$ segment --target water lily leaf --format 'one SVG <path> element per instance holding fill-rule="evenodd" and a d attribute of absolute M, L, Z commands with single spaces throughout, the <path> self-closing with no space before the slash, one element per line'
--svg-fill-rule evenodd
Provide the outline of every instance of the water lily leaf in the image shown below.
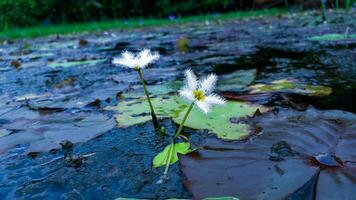
<path fill-rule="evenodd" d="M 11 132 L 11 131 L 4 129 L 0 129 L 0 137 L 6 136 L 12 133 Z"/>
<path fill-rule="evenodd" d="M 334 41 L 339 40 L 352 39 L 356 39 L 356 34 L 351 34 L 347 35 L 343 34 L 325 34 L 323 35 L 310 37 L 309 40 L 316 41 Z"/>
<path fill-rule="evenodd" d="M 33 99 L 42 98 L 51 96 L 51 94 L 50 93 L 38 94 L 30 93 L 28 94 L 27 94 L 20 96 L 15 97 L 15 100 L 18 101 L 23 101 Z"/>
<path fill-rule="evenodd" d="M 250 70 L 240 70 L 224 75 L 219 76 L 219 79 L 217 85 L 217 90 L 222 91 L 238 91 L 243 89 L 249 85 L 253 82 L 256 76 L 256 72 L 255 68 Z"/>
<path fill-rule="evenodd" d="M 98 136 L 112 129 L 115 125 L 115 121 L 105 115 L 92 113 L 88 114 L 83 112 L 81 113 L 56 113 L 48 115 L 41 115 L 35 118 L 27 118 L 26 115 L 7 122 L 0 124 L 0 129 L 10 130 L 14 133 L 0 137 L 0 153 L 4 152 L 8 149 L 20 144 L 28 144 L 27 153 L 36 152 L 45 152 L 60 147 L 59 143 L 64 140 L 69 140 L 74 143 L 84 142 L 90 139 Z"/>
<path fill-rule="evenodd" d="M 161 84 L 151 85 L 149 87 L 149 91 L 151 96 L 163 95 L 164 94 L 176 93 L 183 85 L 182 81 L 168 81 L 166 82 Z M 125 94 L 124 97 L 129 98 L 137 98 L 142 97 L 144 93 L 143 88 L 141 85 L 137 85 L 132 88 L 133 90 L 132 92 L 128 93 Z"/>
<path fill-rule="evenodd" d="M 204 200 L 240 200 L 238 198 L 234 197 L 209 197 L 207 198 L 202 199 Z"/>
<path fill-rule="evenodd" d="M 307 85 L 299 83 L 295 81 L 286 79 L 283 79 L 279 80 L 273 81 L 269 84 L 258 84 L 250 86 L 250 93 L 252 94 L 259 93 L 276 92 L 289 93 L 305 95 L 310 96 L 329 96 L 332 91 L 331 87 L 321 86 Z"/>
<path fill-rule="evenodd" d="M 180 157 L 181 169 L 186 178 L 185 185 L 192 194 L 194 199 L 226 195 L 237 196 L 242 199 L 310 199 L 339 199 L 349 199 L 356 195 L 356 115 L 342 111 L 321 111 L 311 108 L 304 112 L 288 110 L 282 110 L 277 113 L 271 112 L 254 116 L 250 121 L 252 131 L 259 135 L 249 141 L 239 141 L 229 142 L 218 140 L 214 138 L 209 138 L 204 141 L 202 147 L 191 153 Z"/>
<path fill-rule="evenodd" d="M 232 101 L 227 101 L 226 105 L 222 106 L 215 106 L 208 114 L 202 113 L 199 109 L 195 107 L 190 114 L 187 121 L 186 120 L 185 126 L 195 129 L 208 129 L 211 133 L 216 133 L 219 138 L 227 140 L 235 140 L 239 139 L 248 135 L 249 126 L 243 123 L 232 123 L 232 119 L 236 119 L 245 117 L 253 115 L 258 108 L 262 112 L 267 109 L 261 106 L 257 106 L 247 103 Z M 181 112 L 178 117 L 172 119 L 179 124 L 180 124 L 184 116 L 184 112 Z"/>
<path fill-rule="evenodd" d="M 49 64 L 49 67 L 54 68 L 61 67 L 66 68 L 76 66 L 85 65 L 89 65 L 87 66 L 93 65 L 104 62 L 106 60 L 104 59 L 98 59 L 96 60 L 92 60 L 80 61 L 76 61 L 60 62 L 53 62 Z"/>
<path fill-rule="evenodd" d="M 262 112 L 266 110 L 264 106 L 259 106 L 244 102 L 229 101 L 223 106 L 216 106 L 207 114 L 202 113 L 198 108 L 193 108 L 185 124 L 186 127 L 197 129 L 206 129 L 215 134 L 220 138 L 228 140 L 234 140 L 239 139 L 248 135 L 248 125 L 241 123 L 232 123 L 230 120 L 253 115 L 258 108 Z M 120 102 L 118 106 L 110 107 L 106 107 L 107 110 L 112 110 L 118 113 L 115 116 L 119 127 L 126 127 L 143 123 L 148 121 L 151 119 L 148 105 L 146 98 L 139 98 Z M 173 118 L 174 122 L 180 124 L 188 107 L 187 102 L 176 96 L 158 96 L 151 99 L 153 105 L 156 113 L 159 118 Z"/>
<path fill-rule="evenodd" d="M 150 111 L 146 98 L 143 97 L 135 99 L 120 102 L 117 106 L 109 107 L 104 108 L 108 110 L 113 110 L 118 113 L 115 116 L 119 127 L 126 127 L 134 125 L 141 124 L 150 120 L 151 120 Z M 151 98 L 152 103 L 155 109 L 156 114 L 159 118 L 172 117 L 178 117 L 180 112 L 184 111 L 187 106 L 186 104 L 182 104 L 183 102 L 179 98 L 173 97 L 168 96 L 168 98 L 159 97 Z"/>
<path fill-rule="evenodd" d="M 156 156 L 154 157 L 153 162 L 153 166 L 156 168 L 163 166 L 165 166 L 170 154 L 172 151 L 171 161 L 170 159 L 170 164 L 173 164 L 179 160 L 178 156 L 178 152 L 180 154 L 186 154 L 192 151 L 190 149 L 190 144 L 186 142 L 180 142 L 182 143 L 177 143 L 168 145 L 165 149 Z"/>

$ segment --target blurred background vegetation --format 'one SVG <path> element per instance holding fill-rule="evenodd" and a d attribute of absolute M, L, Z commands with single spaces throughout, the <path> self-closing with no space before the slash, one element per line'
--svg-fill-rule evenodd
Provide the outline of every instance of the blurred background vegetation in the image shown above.
<path fill-rule="evenodd" d="M 210 13 L 221 13 L 242 10 L 267 8 L 276 7 L 301 8 L 301 9 L 310 8 L 319 8 L 321 1 L 317 0 L 186 0 L 182 1 L 178 0 L 0 0 L 0 30 L 4 31 L 14 28 L 34 26 L 48 26 L 54 24 L 72 23 L 94 21 L 102 21 L 116 19 L 125 19 L 141 17 L 150 17 L 175 19 L 183 16 L 200 15 Z M 328 7 L 349 7 L 356 0 L 328 0 L 327 3 Z"/>

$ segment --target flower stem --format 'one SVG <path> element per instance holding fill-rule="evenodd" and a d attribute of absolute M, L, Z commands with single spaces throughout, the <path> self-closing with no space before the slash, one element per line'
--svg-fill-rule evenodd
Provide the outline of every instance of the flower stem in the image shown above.
<path fill-rule="evenodd" d="M 194 106 L 195 102 L 193 102 L 189 107 L 179 127 L 177 131 L 172 140 L 172 144 L 171 142 L 172 147 L 169 152 L 168 157 L 166 161 L 166 164 L 164 174 L 165 175 L 167 174 L 169 169 L 171 158 L 173 154 L 174 150 L 175 139 L 180 136 L 180 134 L 189 115 L 189 114 Z"/>
<path fill-rule="evenodd" d="M 161 135 L 162 133 L 161 128 L 158 121 L 157 117 L 154 111 L 153 107 L 149 94 L 146 84 L 144 79 L 143 74 L 140 68 L 138 68 L 137 71 L 139 75 L 140 79 L 144 89 L 145 94 L 147 98 L 147 102 L 148 101 L 151 113 L 152 120 L 155 130 L 160 132 Z"/>
<path fill-rule="evenodd" d="M 188 116 L 192 109 L 195 103 L 196 102 L 193 102 L 188 109 L 178 129 L 174 137 L 174 139 L 178 137 L 179 137 L 184 125 L 186 120 L 187 120 Z"/>

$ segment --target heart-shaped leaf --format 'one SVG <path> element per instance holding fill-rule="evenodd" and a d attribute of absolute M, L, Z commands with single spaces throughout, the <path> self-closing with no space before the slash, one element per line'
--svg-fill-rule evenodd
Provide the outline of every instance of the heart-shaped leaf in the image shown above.
<path fill-rule="evenodd" d="M 228 140 L 234 140 L 239 139 L 248 135 L 248 125 L 241 123 L 232 123 L 231 120 L 243 117 L 252 116 L 258 108 L 262 112 L 267 109 L 264 107 L 244 102 L 228 101 L 226 105 L 213 107 L 211 111 L 207 114 L 202 113 L 199 109 L 194 107 L 189 116 L 184 126 L 194 129 L 206 129 L 215 134 L 220 138 Z M 118 113 L 115 116 L 119 127 L 126 127 L 150 121 L 149 108 L 145 97 L 121 102 L 116 107 L 107 107 L 108 110 L 113 110 Z M 162 118 L 167 117 L 171 117 L 176 123 L 180 124 L 188 107 L 187 103 L 179 97 L 175 96 L 167 96 L 163 97 L 161 95 L 151 99 L 153 106 L 158 117 Z"/>
<path fill-rule="evenodd" d="M 165 166 L 169 157 L 170 153 L 171 155 L 170 164 L 173 164 L 179 160 L 178 156 L 178 152 L 180 154 L 186 154 L 192 151 L 190 149 L 190 144 L 186 142 L 180 142 L 182 143 L 177 143 L 171 144 L 169 145 L 153 159 L 153 166 L 157 168 L 158 167 Z"/>
<path fill-rule="evenodd" d="M 187 180 L 186 185 L 196 199 L 226 195 L 237 196 L 242 199 L 327 199 L 352 199 L 356 194 L 356 115 L 341 111 L 320 111 L 311 108 L 304 112 L 291 111 L 283 110 L 276 114 L 272 112 L 253 117 L 250 122 L 252 129 L 258 136 L 247 141 L 228 142 L 210 138 L 205 141 L 202 148 L 180 158 L 181 168 Z"/>
<path fill-rule="evenodd" d="M 251 94 L 260 93 L 276 92 L 283 93 L 289 93 L 305 95 L 310 96 L 329 96 L 332 91 L 331 87 L 321 86 L 307 85 L 299 83 L 293 80 L 283 79 L 279 80 L 273 81 L 269 84 L 259 84 L 253 85 L 249 87 L 250 91 Z"/>

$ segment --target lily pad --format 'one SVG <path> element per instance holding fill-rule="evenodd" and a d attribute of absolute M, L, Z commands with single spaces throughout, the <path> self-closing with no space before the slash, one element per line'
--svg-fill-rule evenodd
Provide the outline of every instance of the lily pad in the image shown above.
<path fill-rule="evenodd" d="M 273 81 L 269 84 L 258 84 L 250 86 L 250 92 L 251 94 L 260 93 L 277 92 L 298 94 L 310 96 L 329 96 L 332 91 L 331 87 L 321 86 L 307 85 L 299 83 L 295 81 L 286 79 L 282 79 L 280 80 Z"/>
<path fill-rule="evenodd" d="M 228 74 L 220 76 L 217 85 L 217 90 L 222 91 L 238 91 L 243 89 L 249 85 L 253 82 L 256 76 L 256 72 L 255 68 L 250 70 L 241 70 Z"/>
<path fill-rule="evenodd" d="M 345 34 L 325 34 L 323 35 L 310 37 L 309 40 L 316 41 L 334 41 L 339 40 L 352 39 L 356 39 L 356 34 L 350 34 L 346 36 Z"/>
<path fill-rule="evenodd" d="M 192 194 L 194 199 L 226 195 L 237 196 L 242 199 L 327 199 L 352 199 L 356 194 L 356 178 L 355 174 L 356 166 L 356 115 L 341 111 L 321 111 L 311 108 L 304 112 L 300 112 L 288 110 L 283 110 L 278 113 L 269 113 L 256 116 L 251 119 L 252 129 L 258 136 L 248 141 L 227 142 L 211 138 L 206 139 L 200 149 L 190 154 L 181 156 L 180 160 L 181 168 L 186 178 L 185 185 Z"/>
<path fill-rule="evenodd" d="M 0 138 L 0 154 L 15 146 L 21 144 L 28 144 L 27 153 L 36 152 L 44 152 L 61 147 L 59 143 L 64 140 L 69 140 L 74 143 L 84 142 L 100 135 L 112 129 L 115 125 L 114 119 L 101 114 L 88 114 L 83 112 L 81 113 L 56 113 L 49 115 L 41 115 L 36 118 L 31 118 L 21 117 L 0 125 L 0 129 L 4 129 L 12 132 L 13 133 Z"/>
<path fill-rule="evenodd" d="M 149 87 L 149 91 L 151 96 L 157 96 L 165 94 L 176 93 L 183 85 L 184 84 L 180 81 L 168 81 L 161 84 L 153 85 L 151 85 Z M 129 93 L 124 94 L 124 97 L 127 98 L 141 98 L 144 93 L 142 85 L 140 84 L 141 85 L 136 85 L 132 87 L 133 91 Z"/>
<path fill-rule="evenodd" d="M 230 119 L 235 119 L 243 117 L 252 116 L 258 108 L 262 112 L 267 109 L 264 107 L 243 102 L 228 101 L 225 106 L 216 106 L 207 114 L 202 113 L 198 108 L 193 108 L 184 126 L 194 129 L 206 129 L 215 134 L 220 138 L 228 140 L 234 140 L 239 139 L 248 135 L 248 125 L 241 123 L 232 123 Z M 121 102 L 117 106 L 111 107 L 106 107 L 107 110 L 112 110 L 118 113 L 115 116 L 119 127 L 126 127 L 143 123 L 148 121 L 151 119 L 148 105 L 146 98 L 138 98 Z M 180 124 L 188 107 L 187 103 L 179 97 L 175 96 L 158 96 L 151 99 L 156 113 L 159 118 L 173 118 L 174 122 Z"/>
<path fill-rule="evenodd" d="M 93 65 L 104 62 L 106 60 L 104 59 L 100 59 L 96 60 L 92 60 L 80 61 L 76 61 L 60 62 L 53 62 L 49 64 L 49 67 L 53 68 L 62 67 L 66 68 L 75 66 L 86 65 L 90 66 Z"/>
<path fill-rule="evenodd" d="M 180 154 L 186 154 L 192 151 L 190 149 L 190 144 L 186 142 L 180 142 L 182 143 L 177 143 L 168 145 L 168 146 L 153 159 L 153 167 L 158 167 L 165 166 L 167 161 L 170 154 L 171 152 L 172 154 L 170 164 L 173 164 L 179 160 L 178 156 L 178 152 Z"/>

